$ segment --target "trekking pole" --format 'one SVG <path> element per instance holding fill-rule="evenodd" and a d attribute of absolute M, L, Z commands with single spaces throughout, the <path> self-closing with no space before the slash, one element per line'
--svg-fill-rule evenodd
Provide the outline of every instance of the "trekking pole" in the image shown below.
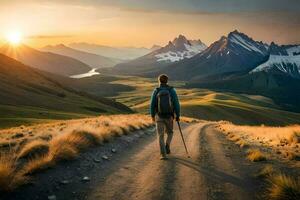
<path fill-rule="evenodd" d="M 177 122 L 181 136 L 185 149 L 186 153 L 188 157 L 189 158 L 190 158 L 186 145 L 183 135 L 179 121 L 177 121 Z"/>

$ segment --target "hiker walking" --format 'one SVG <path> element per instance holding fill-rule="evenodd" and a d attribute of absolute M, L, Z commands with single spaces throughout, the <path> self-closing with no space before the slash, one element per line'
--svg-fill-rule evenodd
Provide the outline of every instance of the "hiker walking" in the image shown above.
<path fill-rule="evenodd" d="M 150 108 L 150 112 L 153 122 L 156 122 L 156 129 L 158 136 L 160 149 L 161 159 L 162 160 L 166 159 L 166 154 L 170 154 L 170 146 L 173 135 L 173 125 L 174 117 L 178 122 L 180 119 L 180 106 L 177 94 L 174 88 L 168 85 L 168 75 L 163 74 L 158 77 L 159 84 L 159 88 L 154 89 L 151 99 Z M 165 144 L 164 135 L 165 131 L 167 134 L 167 139 Z"/>

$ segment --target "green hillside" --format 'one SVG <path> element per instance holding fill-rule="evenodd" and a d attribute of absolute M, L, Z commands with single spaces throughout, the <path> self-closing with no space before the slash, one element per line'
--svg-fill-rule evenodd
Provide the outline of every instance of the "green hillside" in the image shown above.
<path fill-rule="evenodd" d="M 255 124 L 282 125 L 300 123 L 300 113 L 285 111 L 271 99 L 260 95 L 256 95 L 240 94 L 228 92 L 215 91 L 207 89 L 185 88 L 185 84 L 182 82 L 171 82 L 170 85 L 175 86 L 177 90 L 182 107 L 182 115 L 208 120 L 226 120 L 231 121 L 237 124 Z M 137 111 L 144 113 L 148 113 L 149 102 L 150 96 L 154 88 L 157 87 L 157 81 L 153 79 L 133 77 L 127 77 L 125 80 L 124 77 L 121 79 L 111 83 L 128 85 L 136 89 L 128 92 L 123 92 L 113 98 Z"/>
<path fill-rule="evenodd" d="M 48 77 L 43 73 L 6 56 L 0 54 L 0 127 L 5 127 L 23 124 L 27 124 L 54 119 L 66 119 L 93 116 L 101 114 L 127 113 L 132 111 L 129 108 L 119 103 L 104 98 L 96 97 L 84 93 L 80 93 L 61 85 Z"/>
<path fill-rule="evenodd" d="M 67 77 L 54 74 L 45 73 L 45 77 L 46 76 L 57 82 L 62 85 L 73 89 L 77 91 L 83 91 L 92 95 L 99 97 L 109 97 L 118 95 L 121 92 L 128 92 L 134 90 L 134 88 L 128 85 L 123 84 L 111 83 L 114 81 L 121 79 L 119 76 L 117 79 L 117 77 L 105 75 L 99 75 L 88 77 L 77 79 Z"/>

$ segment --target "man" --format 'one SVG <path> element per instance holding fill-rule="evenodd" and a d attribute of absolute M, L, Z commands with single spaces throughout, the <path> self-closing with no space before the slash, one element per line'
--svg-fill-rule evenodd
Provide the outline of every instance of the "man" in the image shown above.
<path fill-rule="evenodd" d="M 174 88 L 168 85 L 168 75 L 163 74 L 158 77 L 159 87 L 154 90 L 151 99 L 150 108 L 150 112 L 153 122 L 156 122 L 156 130 L 158 135 L 159 143 L 160 148 L 161 160 L 167 159 L 166 154 L 170 154 L 170 146 L 173 135 L 173 121 L 175 116 L 176 121 L 180 121 L 180 106 L 178 98 L 176 92 Z M 165 145 L 164 136 L 165 131 L 167 134 L 167 139 Z"/>

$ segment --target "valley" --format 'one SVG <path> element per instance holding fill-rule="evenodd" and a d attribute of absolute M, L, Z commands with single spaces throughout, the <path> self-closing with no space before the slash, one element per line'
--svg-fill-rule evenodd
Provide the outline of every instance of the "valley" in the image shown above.
<path fill-rule="evenodd" d="M 45 46 L 37 49 L 21 44 L 5 44 L 0 49 L 0 199 L 46 199 L 50 200 L 63 199 L 167 199 L 285 199 L 298 200 L 300 196 L 299 172 L 300 112 L 300 85 L 299 44 L 283 45 L 258 41 L 235 29 L 207 46 L 199 39 L 190 39 L 180 34 L 164 46 L 155 45 L 151 48 L 137 47 L 115 47 L 83 42 Z M 167 155 L 167 159 L 159 160 L 154 124 L 149 115 L 150 98 L 153 90 L 159 86 L 157 76 L 163 73 L 169 76 L 169 85 L 175 88 L 179 98 L 181 107 L 180 124 L 175 124 L 171 155 Z M 191 157 L 186 157 L 182 142 L 185 137 Z M 181 123 L 183 134 L 178 130 Z"/>
<path fill-rule="evenodd" d="M 262 124 L 273 125 L 283 125 L 300 123 L 300 113 L 285 111 L 271 99 L 260 95 L 251 95 L 240 93 L 236 93 L 206 89 L 190 88 L 186 88 L 184 82 L 180 81 L 172 81 L 171 79 L 170 85 L 176 88 L 181 103 L 183 116 L 186 116 L 208 120 L 216 121 L 221 120 L 226 120 L 241 124 L 254 124 L 258 125 Z M 113 84 L 121 84 L 130 86 L 135 89 L 131 91 L 121 92 L 116 96 L 111 96 L 111 98 L 130 107 L 135 111 L 147 114 L 149 107 L 150 97 L 154 89 L 158 87 L 157 80 L 155 79 L 136 77 L 122 77 L 121 79 L 112 81 Z"/>
<path fill-rule="evenodd" d="M 47 122 L 51 120 L 77 118 L 99 115 L 99 113 L 107 114 L 122 113 L 127 113 L 132 111 L 129 108 L 121 104 L 102 97 L 94 97 L 85 93 L 76 91 L 51 79 L 51 74 L 32 68 L 4 55 L 0 55 L 0 110 L 0 128 L 6 127 L 31 124 L 38 122 Z"/>

